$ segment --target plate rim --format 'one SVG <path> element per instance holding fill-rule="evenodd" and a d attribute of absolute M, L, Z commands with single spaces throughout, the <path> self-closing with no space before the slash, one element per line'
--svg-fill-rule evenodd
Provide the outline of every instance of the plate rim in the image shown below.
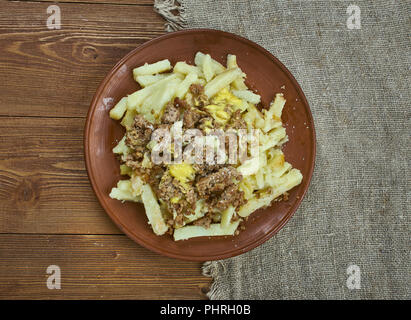
<path fill-rule="evenodd" d="M 291 218 L 300 206 L 310 186 L 315 166 L 316 158 L 316 133 L 314 121 L 310 106 L 304 93 L 296 79 L 282 62 L 267 50 L 256 43 L 244 37 L 228 32 L 220 30 L 204 28 L 188 29 L 163 34 L 147 41 L 132 50 L 118 61 L 106 75 L 100 83 L 92 99 L 88 110 L 84 127 L 83 145 L 86 171 L 92 188 L 96 196 L 98 201 L 106 213 L 119 229 L 132 240 L 150 250 L 167 257 L 189 261 L 211 261 L 225 259 L 243 254 L 261 245 L 278 233 Z M 263 236 L 241 248 L 235 248 L 222 254 L 216 254 L 204 256 L 195 256 L 180 254 L 172 252 L 160 250 L 149 242 L 137 237 L 123 224 L 120 221 L 103 199 L 102 191 L 97 188 L 97 184 L 94 177 L 91 173 L 90 147 L 89 140 L 90 130 L 97 101 L 106 87 L 113 75 L 128 59 L 139 51 L 157 42 L 174 37 L 193 33 L 213 33 L 229 37 L 242 42 L 260 51 L 267 56 L 284 71 L 295 87 L 297 92 L 302 100 L 303 104 L 307 106 L 307 113 L 312 125 L 313 146 L 312 151 L 312 162 L 307 175 L 304 177 L 308 179 L 307 186 L 303 191 L 302 195 L 294 202 L 289 211 L 280 221 Z"/>

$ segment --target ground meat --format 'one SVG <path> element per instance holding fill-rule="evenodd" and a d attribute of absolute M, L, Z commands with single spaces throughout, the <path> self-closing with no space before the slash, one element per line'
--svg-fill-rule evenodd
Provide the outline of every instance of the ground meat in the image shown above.
<path fill-rule="evenodd" d="M 185 216 L 194 214 L 195 212 L 195 203 L 193 204 L 189 203 L 186 199 L 183 199 L 176 203 L 175 204 L 171 203 L 168 204 L 172 211 L 174 211 L 178 214 L 176 215 L 185 215 Z"/>
<path fill-rule="evenodd" d="M 175 98 L 174 101 L 174 106 L 182 111 L 186 109 L 190 109 L 188 108 L 190 107 L 186 101 L 178 98 Z"/>
<path fill-rule="evenodd" d="M 143 160 L 145 148 L 142 146 L 135 146 L 135 147 L 130 154 L 126 154 L 121 157 L 122 162 L 123 162 L 129 167 L 133 169 L 136 169 L 141 168 L 141 161 Z"/>
<path fill-rule="evenodd" d="M 187 109 L 184 113 L 183 120 L 183 124 L 184 128 L 189 129 L 194 128 L 198 122 L 203 116 L 201 112 L 198 110 L 194 108 L 189 108 L 191 109 Z"/>
<path fill-rule="evenodd" d="M 134 149 L 141 146 L 145 147 L 148 142 L 149 142 L 154 128 L 150 122 L 145 119 L 142 115 L 136 115 L 133 124 L 126 134 L 125 144 Z"/>
<path fill-rule="evenodd" d="M 197 195 L 193 187 L 189 186 L 184 188 L 180 185 L 178 181 L 166 173 L 161 179 L 158 186 L 158 190 L 156 193 L 159 199 L 165 202 L 170 212 L 175 212 L 177 216 L 182 215 L 189 215 L 194 213 L 196 207 Z M 173 198 L 179 200 L 174 203 Z"/>
<path fill-rule="evenodd" d="M 182 195 L 177 203 L 173 203 L 169 202 L 168 204 L 169 208 L 172 208 L 177 214 L 190 215 L 195 213 L 197 197 L 197 195 L 193 187 L 189 186 L 184 188 L 183 195 Z"/>
<path fill-rule="evenodd" d="M 175 197 L 181 198 L 183 194 L 182 193 L 178 185 L 174 180 L 173 177 L 168 174 L 164 174 L 161 179 L 158 186 L 158 195 L 157 193 L 158 198 L 170 204 L 170 200 Z"/>
<path fill-rule="evenodd" d="M 192 84 L 189 89 L 191 93 L 195 96 L 198 96 L 204 94 L 204 87 L 200 84 Z"/>
<path fill-rule="evenodd" d="M 218 193 L 223 191 L 227 187 L 233 184 L 233 179 L 241 179 L 241 174 L 233 167 L 228 166 L 222 168 L 216 172 L 210 174 L 198 180 L 196 184 L 197 190 L 200 197 L 206 199 L 210 197 L 214 193 Z"/>
<path fill-rule="evenodd" d="M 189 89 L 193 96 L 194 100 L 194 105 L 198 107 L 202 107 L 209 104 L 208 99 L 208 98 L 204 93 L 204 88 L 202 85 L 198 84 L 192 84 Z"/>
<path fill-rule="evenodd" d="M 222 164 L 212 164 L 204 163 L 202 164 L 193 164 L 193 167 L 196 172 L 196 178 L 200 179 L 206 176 L 219 170 L 228 165 Z"/>
<path fill-rule="evenodd" d="M 169 124 L 161 123 L 157 125 L 156 126 L 156 130 L 160 130 L 159 131 L 155 131 L 153 135 L 153 139 L 154 139 L 158 140 L 159 136 L 160 138 L 162 137 L 162 133 L 158 133 L 162 130 L 170 130 L 170 129 L 172 125 L 173 124 Z"/>
<path fill-rule="evenodd" d="M 193 187 L 189 187 L 186 192 L 185 197 L 186 197 L 186 201 L 195 209 L 195 204 L 197 200 L 197 195 Z"/>
<path fill-rule="evenodd" d="M 206 216 L 197 220 L 193 222 L 193 225 L 205 227 L 203 228 L 209 228 L 211 223 L 212 223 L 212 219 L 211 215 L 207 214 Z"/>
<path fill-rule="evenodd" d="M 161 179 L 164 174 L 164 170 L 161 166 L 157 165 L 155 165 L 149 170 L 145 169 L 147 180 L 147 181 L 156 193 L 157 195 L 159 187 L 159 186 Z"/>
<path fill-rule="evenodd" d="M 176 227 L 183 226 L 184 224 L 184 215 L 181 213 L 177 215 L 174 221 L 174 227 Z"/>
<path fill-rule="evenodd" d="M 170 201 L 166 203 L 169 211 L 174 213 L 175 214 L 175 218 L 172 223 L 174 227 L 179 227 L 184 225 L 184 220 L 186 215 L 187 216 L 195 213 L 197 195 L 194 193 L 194 189 L 192 189 L 192 192 L 188 191 L 185 198 L 181 198 L 178 202 L 174 203 Z"/>
<path fill-rule="evenodd" d="M 203 117 L 197 122 L 197 126 L 196 127 L 201 130 L 206 134 L 207 134 L 207 130 L 210 130 L 214 128 L 214 120 L 212 117 L 206 116 L 204 117 Z"/>
<path fill-rule="evenodd" d="M 161 120 L 162 123 L 168 124 L 172 124 L 180 119 L 180 112 L 179 108 L 175 106 L 176 105 L 171 102 L 169 102 L 166 106 L 163 114 Z"/>
<path fill-rule="evenodd" d="M 223 210 L 227 209 L 229 206 L 233 206 L 234 208 L 238 208 L 244 204 L 246 203 L 246 201 L 244 197 L 244 192 L 239 190 L 237 185 L 234 184 L 229 186 L 221 193 L 221 195 L 212 199 L 211 206 L 218 209 L 222 211 Z"/>
<path fill-rule="evenodd" d="M 126 165 L 134 170 L 139 170 L 141 167 L 141 161 L 137 161 L 129 159 L 125 161 L 125 163 Z"/>
<path fill-rule="evenodd" d="M 247 125 L 241 115 L 241 110 L 236 110 L 232 115 L 230 120 L 227 126 L 235 129 L 246 129 L 247 127 Z"/>

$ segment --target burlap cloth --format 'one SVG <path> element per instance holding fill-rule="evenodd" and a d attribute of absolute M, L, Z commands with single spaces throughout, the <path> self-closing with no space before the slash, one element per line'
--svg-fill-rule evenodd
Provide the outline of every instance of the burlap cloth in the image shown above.
<path fill-rule="evenodd" d="M 233 32 L 256 42 L 270 51 L 285 64 L 300 84 L 309 102 L 314 118 L 317 135 L 317 154 L 315 172 L 308 192 L 301 206 L 286 226 L 273 238 L 252 251 L 230 259 L 205 263 L 203 271 L 214 279 L 209 296 L 213 299 L 410 299 L 410 127 L 410 24 L 411 2 L 403 0 L 354 1 L 296 0 L 232 0 L 228 1 L 206 0 L 182 0 L 179 7 L 180 15 L 176 17 L 168 12 L 174 1 L 157 0 L 155 9 L 168 19 L 167 30 L 204 27 Z M 348 29 L 347 24 L 347 6 L 355 3 L 361 10 L 361 29 Z M 347 285 L 347 267 L 357 265 L 360 271 L 360 290 Z"/>

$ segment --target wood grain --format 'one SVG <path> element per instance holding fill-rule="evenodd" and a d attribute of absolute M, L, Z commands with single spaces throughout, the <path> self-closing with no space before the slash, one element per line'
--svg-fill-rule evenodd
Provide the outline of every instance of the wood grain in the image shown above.
<path fill-rule="evenodd" d="M 152 6 L 153 4 L 153 0 L 19 0 L 22 2 L 51 2 L 56 4 L 61 3 L 84 3 L 97 4 L 101 3 L 105 4 L 124 5 L 145 5 Z"/>
<path fill-rule="evenodd" d="M 0 0 L 0 75 L 2 81 L 0 95 L 0 299 L 204 299 L 211 280 L 201 274 L 201 263 L 180 261 L 163 257 L 134 243 L 117 229 L 100 206 L 91 188 L 85 169 L 83 155 L 83 128 L 89 104 L 100 82 L 117 61 L 134 48 L 148 40 L 163 33 L 164 20 L 154 12 L 151 0 L 64 0 L 10 1 Z M 62 290 L 49 290 L 46 286 L 46 267 L 52 264 L 59 265 L 62 273 Z M 62 16 L 62 29 L 50 30 L 46 28 L 47 8 L 51 3 L 58 3 Z"/>
<path fill-rule="evenodd" d="M 211 280 L 201 275 L 201 263 L 181 261 L 163 257 L 149 251 L 135 244 L 125 236 L 65 235 L 0 235 L 0 299 L 114 299 L 204 299 Z M 47 276 L 46 270 L 49 265 L 56 265 L 60 267 L 61 273 L 61 290 L 51 290 L 46 287 Z"/>
<path fill-rule="evenodd" d="M 2 142 L 0 146 L 0 212 L 0 233 L 33 233 L 112 234 L 121 233 L 108 217 L 97 201 L 88 179 L 83 158 L 83 138 L 84 118 L 56 118 L 2 117 L 0 123 L 0 134 Z"/>
<path fill-rule="evenodd" d="M 0 74 L 5 81 L 2 84 L 0 99 L 0 115 L 25 116 L 85 117 L 91 100 L 100 82 L 117 61 L 137 46 L 154 37 L 164 33 L 164 20 L 154 11 L 152 6 L 70 3 L 60 3 L 62 26 L 60 30 L 49 30 L 46 26 L 48 2 L 10 2 L 0 1 Z"/>

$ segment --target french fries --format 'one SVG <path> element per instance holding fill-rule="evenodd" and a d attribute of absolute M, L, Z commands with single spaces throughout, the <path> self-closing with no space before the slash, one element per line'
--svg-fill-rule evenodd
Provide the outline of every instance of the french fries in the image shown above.
<path fill-rule="evenodd" d="M 185 62 L 181 61 L 179 62 L 177 62 L 174 67 L 173 72 L 178 73 L 184 74 L 188 74 L 192 73 L 197 74 L 198 77 L 202 77 L 203 75 L 201 69 L 195 66 L 190 65 Z"/>
<path fill-rule="evenodd" d="M 234 90 L 232 91 L 234 95 L 241 99 L 243 99 L 248 102 L 253 104 L 257 104 L 260 103 L 261 99 L 260 95 L 258 95 L 249 90 Z"/>
<path fill-rule="evenodd" d="M 120 120 L 123 116 L 127 108 L 127 97 L 124 97 L 111 109 L 109 114 L 112 119 L 116 120 Z"/>
<path fill-rule="evenodd" d="M 111 198 L 116 199 L 122 201 L 128 201 L 139 202 L 140 199 L 131 192 L 131 181 L 129 180 L 121 180 L 117 182 L 117 187 L 113 188 L 112 189 L 109 195 Z"/>
<path fill-rule="evenodd" d="M 270 194 L 264 197 L 250 199 L 246 204 L 241 207 L 238 213 L 240 217 L 246 217 L 255 211 L 261 208 L 267 207 L 274 199 L 283 194 L 297 185 L 301 183 L 302 179 L 302 175 L 300 171 L 296 169 L 293 169 L 284 175 L 273 184 Z"/>
<path fill-rule="evenodd" d="M 243 73 L 242 75 L 238 77 L 233 81 L 232 85 L 234 89 L 239 90 L 247 90 L 248 88 L 244 82 Z M 237 58 L 235 55 L 229 54 L 227 56 L 227 68 L 229 69 L 233 69 L 238 68 L 237 62 Z"/>
<path fill-rule="evenodd" d="M 227 56 L 227 68 L 230 69 L 238 68 L 236 56 L 237 55 L 229 54 Z"/>
<path fill-rule="evenodd" d="M 211 58 L 210 62 L 213 70 L 214 74 L 218 74 L 217 75 L 225 71 L 226 69 L 224 66 L 217 61 Z M 197 52 L 195 56 L 195 60 L 194 61 L 197 66 L 201 68 L 203 65 L 206 54 L 205 54 L 201 52 Z"/>
<path fill-rule="evenodd" d="M 155 93 L 162 87 L 167 84 L 167 83 L 179 78 L 180 77 L 176 74 L 171 74 L 155 83 L 151 85 L 137 91 L 127 97 L 127 108 L 130 110 L 135 110 L 143 103 L 146 98 Z"/>
<path fill-rule="evenodd" d="M 128 128 L 129 128 L 132 126 L 134 119 L 137 114 L 136 110 L 127 110 L 120 124 L 127 129 Z"/>
<path fill-rule="evenodd" d="M 141 87 L 145 87 L 155 83 L 167 77 L 169 75 L 167 74 L 157 74 L 153 75 L 137 75 L 135 78 L 134 77 L 135 81 L 139 83 Z"/>
<path fill-rule="evenodd" d="M 280 141 L 286 137 L 286 131 L 284 127 L 278 127 L 270 131 L 267 135 L 262 132 L 260 132 L 260 152 L 263 152 L 272 148 L 279 144 Z"/>
<path fill-rule="evenodd" d="M 125 143 L 126 136 L 123 136 L 123 137 L 118 143 L 112 150 L 114 154 L 126 154 L 130 153 L 130 149 Z"/>
<path fill-rule="evenodd" d="M 231 222 L 231 220 L 235 213 L 235 208 L 232 206 L 231 206 L 222 212 L 221 221 L 221 228 L 223 229 L 227 229 L 229 226 Z"/>
<path fill-rule="evenodd" d="M 174 241 L 184 240 L 195 237 L 208 236 L 220 236 L 233 235 L 239 225 L 240 221 L 235 221 L 224 228 L 219 224 L 212 224 L 207 228 L 201 226 L 191 225 L 186 226 L 179 228 L 174 231 Z"/>
<path fill-rule="evenodd" d="M 141 106 L 137 109 L 140 113 L 144 115 L 146 119 L 154 123 L 161 113 L 162 110 L 166 103 L 174 97 L 179 85 L 182 81 L 178 78 L 168 81 L 168 82 L 157 88 L 157 91 L 153 92 L 150 96 L 145 99 Z M 151 87 L 146 87 L 147 89 Z"/>
<path fill-rule="evenodd" d="M 247 160 L 242 163 L 237 169 L 242 175 L 243 176 L 248 176 L 257 173 L 260 168 L 259 162 L 259 158 L 258 157 L 254 157 L 252 158 Z"/>
<path fill-rule="evenodd" d="M 164 59 L 155 63 L 149 64 L 144 64 L 144 65 L 137 68 L 133 69 L 133 74 L 135 79 L 137 76 L 146 75 L 151 75 L 159 73 L 170 70 L 171 69 L 171 65 L 169 60 L 168 59 Z"/>
<path fill-rule="evenodd" d="M 202 71 L 204 75 L 206 82 L 209 82 L 214 76 L 214 71 L 212 65 L 212 60 L 210 55 L 208 54 L 206 54 L 203 59 L 202 64 Z"/>
<path fill-rule="evenodd" d="M 262 128 L 264 132 L 267 132 L 272 129 L 282 125 L 281 119 L 282 111 L 285 105 L 286 101 L 282 93 L 279 94 L 276 94 L 275 98 L 271 104 L 269 110 L 263 110 L 265 121 L 263 128 Z"/>
<path fill-rule="evenodd" d="M 237 68 L 233 69 L 230 69 L 222 73 L 217 76 L 212 80 L 206 84 L 204 92 L 206 96 L 210 98 L 212 97 L 219 91 L 231 84 L 237 77 L 241 75 L 241 70 Z"/>
<path fill-rule="evenodd" d="M 263 128 L 264 125 L 266 120 L 265 119 L 262 113 L 252 104 L 248 103 L 247 106 L 247 111 L 243 118 L 246 122 L 247 126 L 250 130 L 254 128 L 259 129 Z"/>
<path fill-rule="evenodd" d="M 188 91 L 190 86 L 198 80 L 198 77 L 196 73 L 189 73 L 185 78 L 179 85 L 176 91 L 176 97 L 180 98 L 180 99 L 184 98 Z"/>
<path fill-rule="evenodd" d="M 167 232 L 168 228 L 166 224 L 162 215 L 161 210 L 156 197 L 153 192 L 151 188 L 147 183 L 142 186 L 142 192 L 141 196 L 145 209 L 146 214 L 148 218 L 149 223 L 153 230 L 156 235 L 162 235 Z"/>
<path fill-rule="evenodd" d="M 130 182 L 130 186 L 133 194 L 138 197 L 139 196 L 141 196 L 143 192 L 144 181 L 136 174 L 135 175 L 132 171 Z"/>

